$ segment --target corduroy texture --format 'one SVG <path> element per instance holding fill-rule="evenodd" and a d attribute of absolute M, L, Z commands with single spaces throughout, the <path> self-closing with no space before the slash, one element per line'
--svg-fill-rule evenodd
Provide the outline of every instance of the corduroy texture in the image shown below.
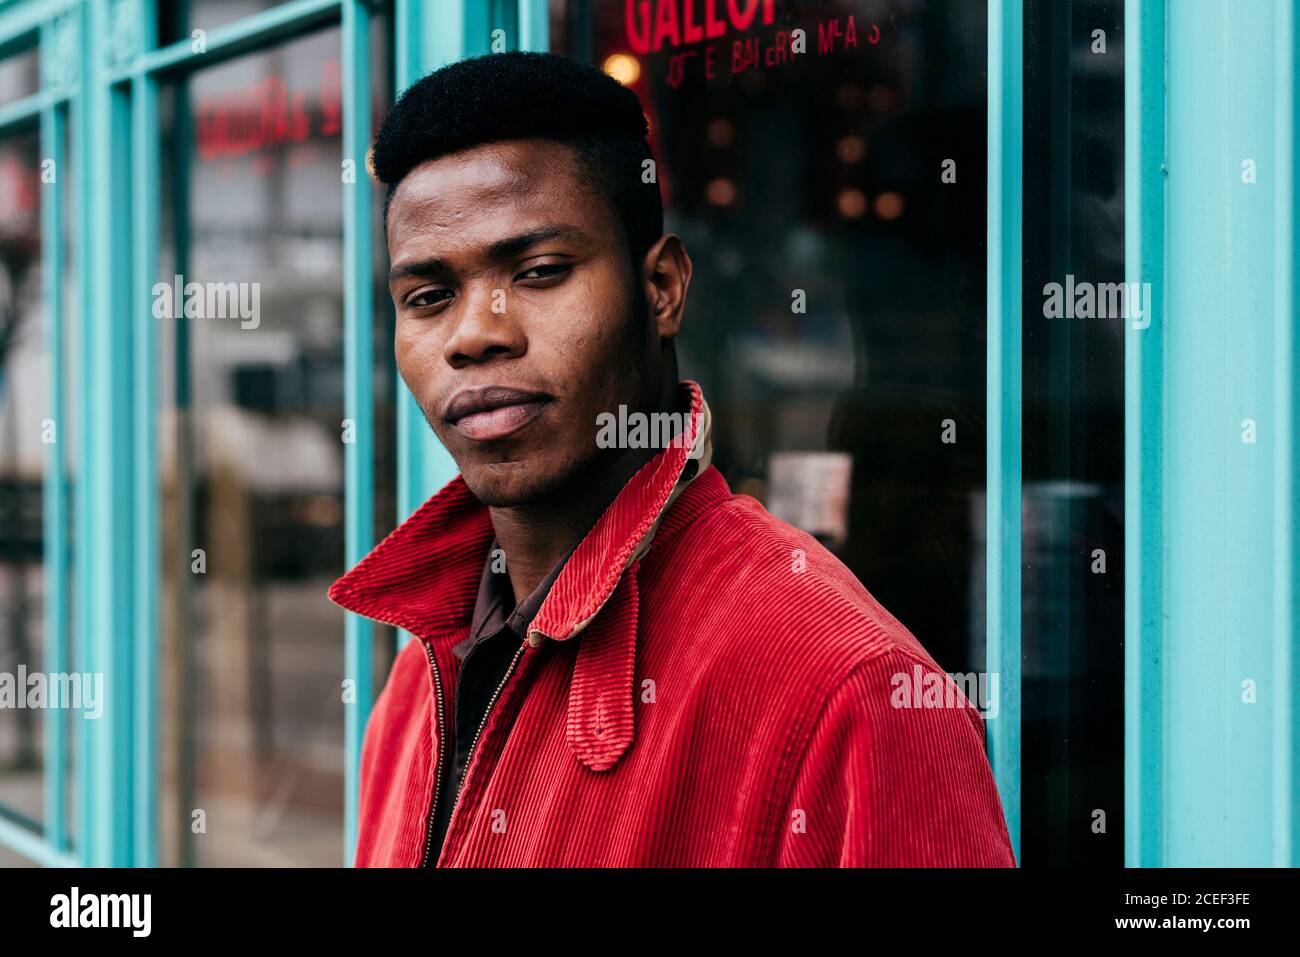
<path fill-rule="evenodd" d="M 568 741 L 578 759 L 594 771 L 605 771 L 613 766 L 632 742 L 634 731 L 634 669 L 638 599 L 636 587 L 637 568 L 635 564 L 620 581 L 608 614 L 595 620 L 580 641 L 569 696 Z"/>
<path fill-rule="evenodd" d="M 688 448 L 666 448 L 631 480 L 574 554 L 537 616 L 561 639 L 596 609 L 595 618 L 566 639 L 526 644 L 480 732 L 437 866 L 1014 866 L 1010 842 L 984 749 L 982 717 L 958 694 L 956 707 L 900 708 L 890 702 L 899 675 L 942 672 L 908 630 L 881 607 L 845 566 L 806 534 L 778 521 L 750 497 L 733 495 L 717 469 L 705 468 L 664 512 L 647 555 L 623 568 L 641 536 L 652 527 L 683 470 Z M 329 596 L 346 608 L 409 628 L 418 638 L 400 652 L 367 726 L 361 770 L 357 866 L 418 866 L 422 861 L 442 733 L 451 747 L 457 660 L 450 649 L 468 634 L 475 588 L 493 534 L 487 512 L 457 477 L 333 586 Z M 684 383 L 697 410 L 703 402 L 695 383 Z"/>

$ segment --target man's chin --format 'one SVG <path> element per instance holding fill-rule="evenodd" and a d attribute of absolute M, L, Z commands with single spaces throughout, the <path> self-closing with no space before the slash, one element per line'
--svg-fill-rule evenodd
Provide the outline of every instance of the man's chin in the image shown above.
<path fill-rule="evenodd" d="M 564 487 L 568 478 L 563 475 L 549 475 L 523 461 L 474 465 L 462 470 L 466 484 L 477 499 L 489 507 L 498 508 L 520 507 L 539 503 L 553 496 L 557 490 Z"/>
<path fill-rule="evenodd" d="M 552 449 L 510 461 L 461 463 L 462 474 L 469 489 L 483 504 L 496 508 L 514 508 L 557 503 L 589 496 L 598 474 L 609 467 L 609 458 L 599 450 L 567 451 L 557 454 L 561 450 Z"/>

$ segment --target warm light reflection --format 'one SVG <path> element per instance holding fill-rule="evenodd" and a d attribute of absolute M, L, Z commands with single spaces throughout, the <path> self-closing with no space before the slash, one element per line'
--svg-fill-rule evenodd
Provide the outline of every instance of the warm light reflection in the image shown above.
<path fill-rule="evenodd" d="M 840 216 L 847 219 L 856 219 L 862 217 L 866 211 L 867 205 L 866 198 L 862 191 L 855 188 L 847 188 L 840 191 L 836 201 L 838 211 Z"/>
<path fill-rule="evenodd" d="M 736 199 L 736 188 L 734 182 L 727 178 L 717 178 L 710 182 L 707 188 L 707 199 L 714 206 L 730 206 Z"/>
<path fill-rule="evenodd" d="M 640 75 L 640 65 L 638 60 L 628 54 L 618 53 L 608 56 L 603 62 L 603 71 L 625 86 L 629 86 L 636 82 Z"/>
<path fill-rule="evenodd" d="M 874 211 L 876 216 L 883 221 L 892 221 L 897 219 L 902 215 L 905 205 L 903 197 L 896 192 L 890 191 L 879 194 L 876 198 L 874 204 Z"/>

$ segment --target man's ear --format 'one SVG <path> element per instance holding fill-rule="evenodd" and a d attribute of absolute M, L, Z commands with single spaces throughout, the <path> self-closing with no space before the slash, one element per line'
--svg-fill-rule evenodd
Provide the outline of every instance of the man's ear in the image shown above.
<path fill-rule="evenodd" d="M 646 296 L 649 315 L 660 338 L 670 340 L 679 334 L 683 320 L 686 297 L 693 267 L 691 260 L 680 238 L 675 234 L 664 234 L 651 248 L 642 263 L 642 294 Z"/>

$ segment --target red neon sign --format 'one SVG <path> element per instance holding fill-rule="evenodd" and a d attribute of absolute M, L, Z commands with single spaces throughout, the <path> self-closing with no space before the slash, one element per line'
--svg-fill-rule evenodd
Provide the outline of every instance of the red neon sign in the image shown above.
<path fill-rule="evenodd" d="M 719 38 L 731 30 L 742 32 L 750 28 L 761 12 L 761 23 L 766 26 L 774 22 L 774 0 L 625 0 L 625 22 L 629 47 L 634 53 L 642 54 Z"/>
<path fill-rule="evenodd" d="M 342 127 L 342 109 L 339 64 L 335 58 L 325 62 L 318 104 L 309 104 L 306 92 L 290 92 L 282 76 L 272 75 L 237 93 L 200 101 L 195 110 L 197 153 L 202 161 L 239 157 L 287 145 L 299 144 L 313 137 L 328 137 L 340 135 Z"/>

